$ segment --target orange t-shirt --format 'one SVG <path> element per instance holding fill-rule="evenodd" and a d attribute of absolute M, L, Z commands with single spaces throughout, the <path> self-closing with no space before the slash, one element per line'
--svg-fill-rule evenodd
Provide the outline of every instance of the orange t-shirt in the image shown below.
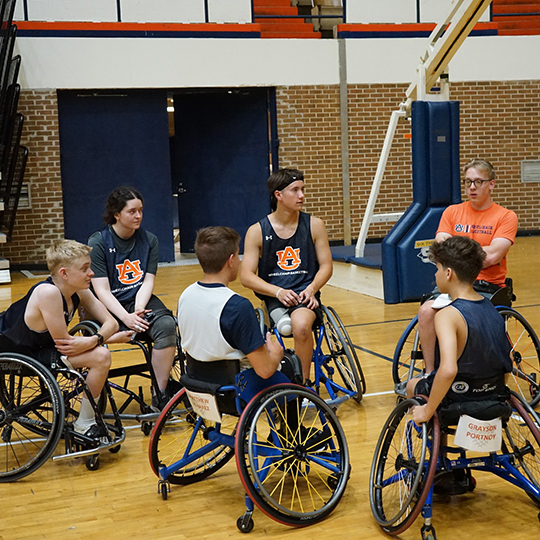
<path fill-rule="evenodd" d="M 451 205 L 443 212 L 437 233 L 443 232 L 455 236 L 465 236 L 475 240 L 482 246 L 489 246 L 494 238 L 504 238 L 510 240 L 513 244 L 517 232 L 518 220 L 514 212 L 494 203 L 486 210 L 478 211 L 472 208 L 469 201 L 459 204 Z M 499 263 L 483 269 L 478 276 L 477 280 L 482 280 L 499 285 L 504 285 L 507 271 L 506 255 Z"/>

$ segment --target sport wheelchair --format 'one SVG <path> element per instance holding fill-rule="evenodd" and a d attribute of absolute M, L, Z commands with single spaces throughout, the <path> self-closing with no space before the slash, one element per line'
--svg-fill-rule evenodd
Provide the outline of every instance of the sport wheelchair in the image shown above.
<path fill-rule="evenodd" d="M 314 326 L 313 331 L 315 346 L 312 358 L 314 372 L 313 387 L 319 395 L 322 384 L 329 396 L 327 402 L 334 409 L 343 402 L 351 398 L 359 403 L 366 392 L 366 381 L 353 344 L 345 327 L 339 316 L 332 307 L 321 305 L 322 317 L 320 324 Z M 271 320 L 269 316 L 265 317 L 264 309 L 256 308 L 259 321 L 270 321 L 269 326 L 285 350 L 286 348 L 283 338 Z"/>
<path fill-rule="evenodd" d="M 135 377 L 147 387 L 148 381 L 153 389 L 158 387 L 151 361 L 152 357 L 153 344 L 149 335 L 143 332 L 135 334 L 129 343 L 109 345 L 109 349 L 117 366 L 111 368 L 108 375 L 109 385 L 113 391 L 118 405 L 118 414 L 123 422 L 139 422 L 144 435 L 149 435 L 152 429 L 153 424 L 160 415 L 152 406 L 148 399 L 149 392 L 145 393 L 145 389 L 142 384 L 132 384 Z M 177 354 L 174 361 L 169 381 L 170 395 L 174 395 L 181 387 L 179 382 L 182 371 L 179 354 Z M 90 319 L 83 319 L 76 328 L 83 335 L 90 335 L 99 331 L 100 324 Z M 140 351 L 143 356 L 143 361 L 132 361 L 134 353 Z M 178 328 L 176 333 L 177 351 L 181 349 Z M 103 414 L 106 419 L 111 419 L 112 415 L 109 410 Z M 176 326 L 176 318 L 168 309 L 165 315 L 173 317 Z M 117 355 L 122 355 L 122 360 L 118 361 Z"/>
<path fill-rule="evenodd" d="M 370 500 L 372 513 L 383 530 L 390 535 L 399 535 L 410 527 L 421 512 L 425 523 L 421 529 L 422 539 L 436 540 L 436 533 L 431 521 L 433 496 L 439 479 L 460 473 L 463 479 L 460 483 L 461 493 L 474 490 L 476 484 L 470 470 L 490 472 L 524 490 L 536 505 L 540 506 L 540 420 L 532 408 L 517 393 L 511 392 L 505 401 L 456 403 L 440 408 L 429 423 L 418 425 L 413 421 L 412 408 L 424 404 L 425 400 L 420 396 L 399 402 L 382 429 L 374 454 L 370 476 Z M 464 414 L 487 420 L 501 416 L 502 434 L 501 448 L 497 451 L 469 454 L 464 448 L 448 444 L 449 437 L 455 436 L 457 419 Z"/>
<path fill-rule="evenodd" d="M 254 526 L 252 515 L 255 505 L 274 520 L 292 526 L 305 526 L 319 521 L 331 513 L 342 497 L 350 474 L 349 453 L 343 429 L 331 408 L 313 391 L 292 383 L 283 373 L 277 372 L 267 380 L 259 378 L 251 368 L 236 374 L 234 385 L 221 386 L 217 384 L 204 383 L 188 375 L 181 377 L 185 388 L 175 395 L 160 416 L 151 434 L 149 453 L 151 467 L 159 478 L 158 491 L 166 500 L 172 484 L 190 484 L 204 479 L 220 469 L 236 454 L 237 469 L 246 492 L 246 513 L 237 519 L 237 528 L 247 534 Z"/>
<path fill-rule="evenodd" d="M 517 393 L 534 408 L 540 401 L 540 341 L 532 327 L 522 315 L 510 306 L 511 299 L 515 299 L 512 290 L 512 280 L 507 278 L 507 288 L 502 288 L 492 295 L 485 295 L 494 305 L 504 319 L 507 336 L 512 346 L 513 369 L 508 386 Z M 405 396 L 405 387 L 408 380 L 424 372 L 423 356 L 417 328 L 418 316 L 415 316 L 408 325 L 398 341 L 393 357 L 392 375 L 395 386 L 395 392 L 400 396 Z"/>
<path fill-rule="evenodd" d="M 97 402 L 90 397 L 98 425 L 109 434 L 106 441 L 94 439 L 74 431 L 73 423 L 77 418 L 83 393 L 86 389 L 85 374 L 59 363 L 52 365 L 50 370 L 39 362 L 25 355 L 13 353 L 0 353 L 0 482 L 9 482 L 21 479 L 35 471 L 53 454 L 60 440 L 64 440 L 63 453 L 53 456 L 53 461 L 79 457 L 85 457 L 88 470 L 95 470 L 100 466 L 99 454 L 106 450 L 115 454 L 126 437 L 109 386 L 105 385 Z M 105 424 L 102 414 L 108 401 L 111 405 L 114 422 Z"/>

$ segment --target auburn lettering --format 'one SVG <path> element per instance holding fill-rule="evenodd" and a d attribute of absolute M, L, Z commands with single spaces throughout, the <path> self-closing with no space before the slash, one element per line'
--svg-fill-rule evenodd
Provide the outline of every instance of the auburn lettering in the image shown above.
<path fill-rule="evenodd" d="M 118 273 L 118 278 L 121 283 L 127 285 L 135 283 L 139 281 L 143 277 L 143 273 L 140 268 L 140 260 L 130 261 L 131 260 L 126 260 L 121 264 L 116 265 Z"/>
<path fill-rule="evenodd" d="M 301 263 L 300 252 L 300 248 L 295 249 L 289 246 L 284 249 L 276 252 L 278 259 L 277 263 L 280 268 L 288 271 L 297 269 Z"/>

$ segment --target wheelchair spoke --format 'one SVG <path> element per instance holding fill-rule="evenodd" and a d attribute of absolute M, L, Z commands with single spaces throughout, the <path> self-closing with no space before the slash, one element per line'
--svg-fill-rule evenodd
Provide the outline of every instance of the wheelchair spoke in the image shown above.
<path fill-rule="evenodd" d="M 534 408 L 540 400 L 540 342 L 533 329 L 522 315 L 510 308 L 498 308 L 505 321 L 505 327 L 507 335 L 512 347 L 513 367 L 512 375 L 508 384 L 511 390 L 515 391 Z"/>
<path fill-rule="evenodd" d="M 344 444 L 343 434 L 335 416 L 323 400 L 312 392 L 301 387 L 286 384 L 277 386 L 277 391 L 268 390 L 268 397 L 250 403 L 242 415 L 236 445 L 237 464 L 244 486 L 255 504 L 264 512 L 278 521 L 290 524 L 304 524 L 321 519 L 331 511 L 341 496 L 348 478 L 348 453 Z"/>
<path fill-rule="evenodd" d="M 175 484 L 189 484 L 203 479 L 220 469 L 232 458 L 234 453 L 232 447 L 227 444 L 217 444 L 209 439 L 211 432 L 218 432 L 227 435 L 234 435 L 236 429 L 237 417 L 223 415 L 222 424 L 218 425 L 203 419 L 191 410 L 184 389 L 172 399 L 161 414 L 152 431 L 149 451 L 151 467 L 158 477 L 162 468 L 167 467 L 168 477 L 163 479 Z"/>
<path fill-rule="evenodd" d="M 50 372 L 34 360 L 24 356 L 1 353 L 0 361 L 0 482 L 12 481 L 25 477 L 43 464 L 53 452 L 61 435 L 64 412 L 59 389 Z"/>
<path fill-rule="evenodd" d="M 432 440 L 428 435 L 428 427 L 424 424 L 417 426 L 412 419 L 412 407 L 418 403 L 414 400 L 405 400 L 396 407 L 385 424 L 378 441 L 371 469 L 370 480 L 370 501 L 373 514 L 383 529 L 391 534 L 398 534 L 410 526 L 420 511 L 435 473 L 436 461 L 434 455 L 438 450 L 438 424 L 432 428 Z"/>

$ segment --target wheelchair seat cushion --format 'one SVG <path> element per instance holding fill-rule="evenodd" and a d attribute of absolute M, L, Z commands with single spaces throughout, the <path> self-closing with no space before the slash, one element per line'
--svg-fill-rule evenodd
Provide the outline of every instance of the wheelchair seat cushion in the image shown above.
<path fill-rule="evenodd" d="M 187 362 L 187 374 L 181 376 L 180 381 L 188 390 L 205 393 L 209 393 L 217 397 L 219 409 L 222 414 L 232 414 L 236 415 L 238 413 L 235 399 L 236 391 L 219 392 L 218 389 L 223 386 L 234 386 L 235 382 L 235 377 L 240 370 L 239 360 L 223 360 L 211 362 L 202 362 L 195 359 L 186 354 Z"/>
<path fill-rule="evenodd" d="M 217 395 L 219 388 L 224 385 L 199 380 L 193 377 L 188 374 L 183 374 L 180 379 L 180 382 L 186 389 L 194 392 L 205 393 L 213 395 Z"/>
<path fill-rule="evenodd" d="M 509 402 L 502 399 L 495 399 L 493 400 L 471 401 L 453 402 L 445 403 L 440 407 L 438 412 L 440 421 L 442 426 L 449 426 L 457 424 L 460 416 L 467 415 L 479 420 L 492 420 L 501 416 L 506 421 L 512 413 L 512 407 Z"/>

